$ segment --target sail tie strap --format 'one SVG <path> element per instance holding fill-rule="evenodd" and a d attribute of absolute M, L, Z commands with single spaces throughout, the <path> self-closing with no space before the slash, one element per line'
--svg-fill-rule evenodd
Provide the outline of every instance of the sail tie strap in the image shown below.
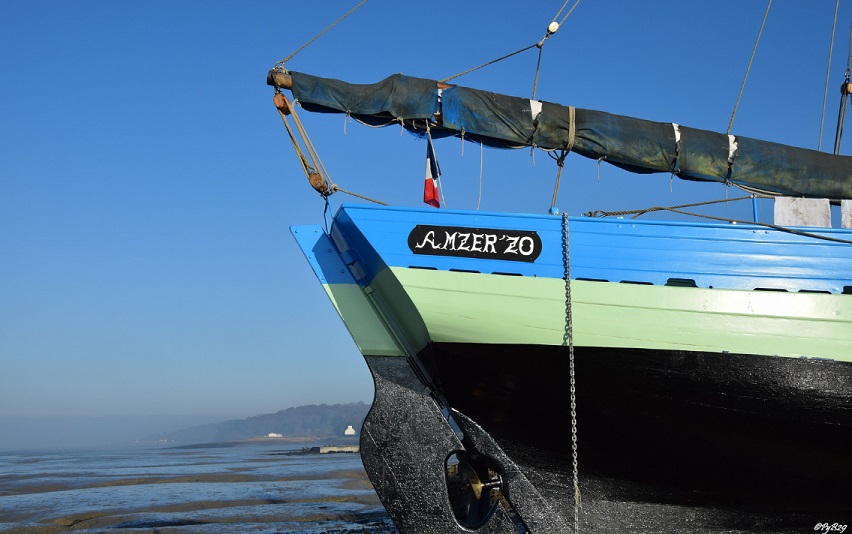
<path fill-rule="evenodd" d="M 728 150 L 728 156 L 727 161 L 728 169 L 725 178 L 725 185 L 729 185 L 732 174 L 734 162 L 738 154 L 738 143 L 735 135 L 728 134 L 727 136 L 729 141 Z"/>
<path fill-rule="evenodd" d="M 681 148 L 681 134 L 680 127 L 677 123 L 672 123 L 675 139 L 675 155 L 674 160 L 672 166 L 672 174 L 676 174 L 680 172 L 679 163 L 679 155 Z"/>
<path fill-rule="evenodd" d="M 572 151 L 576 138 L 576 110 L 574 106 L 568 106 L 569 116 L 569 126 L 568 137 L 565 149 L 568 152 Z"/>
<path fill-rule="evenodd" d="M 575 364 L 573 334 L 572 305 L 570 275 L 569 224 L 568 213 L 563 213 L 562 220 L 563 256 L 565 287 L 565 327 L 562 346 L 567 346 L 569 354 L 570 395 L 571 433 L 572 459 L 572 473 L 574 497 L 574 518 L 573 529 L 574 533 L 579 533 L 579 514 L 581 510 L 581 497 L 578 478 L 578 455 L 577 424 L 575 373 Z"/>
<path fill-rule="evenodd" d="M 674 191 L 673 190 L 673 176 L 680 172 L 679 163 L 679 155 L 681 147 L 681 134 L 679 125 L 675 123 L 671 123 L 674 131 L 675 141 L 675 154 L 674 159 L 672 164 L 672 168 L 670 178 L 670 192 Z"/>

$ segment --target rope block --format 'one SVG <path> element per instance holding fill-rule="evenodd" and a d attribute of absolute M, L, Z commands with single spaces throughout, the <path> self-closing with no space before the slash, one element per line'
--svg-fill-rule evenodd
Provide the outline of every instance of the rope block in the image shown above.
<path fill-rule="evenodd" d="M 311 172 L 308 177 L 311 186 L 318 192 L 324 196 L 328 190 L 328 186 L 325 180 L 320 173 L 316 172 Z"/>
<path fill-rule="evenodd" d="M 276 107 L 281 113 L 288 116 L 291 112 L 290 104 L 286 96 L 279 92 L 276 92 L 273 98 L 273 102 Z"/>

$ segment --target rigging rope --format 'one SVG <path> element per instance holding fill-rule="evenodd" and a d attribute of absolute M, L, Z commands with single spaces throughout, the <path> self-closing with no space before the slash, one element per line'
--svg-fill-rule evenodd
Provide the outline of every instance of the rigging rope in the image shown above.
<path fill-rule="evenodd" d="M 323 166 L 298 117 L 294 112 L 294 107 L 282 93 L 276 91 L 273 101 L 284 124 L 303 169 L 311 184 L 322 196 L 326 197 L 331 194 L 331 183 L 326 177 Z M 306 157 L 293 132 L 287 119 L 287 115 L 292 115 L 294 124 L 304 143 L 310 159 Z"/>
<path fill-rule="evenodd" d="M 560 184 L 562 171 L 564 167 L 564 162 L 568 154 L 572 151 L 576 137 L 576 122 L 575 117 L 576 109 L 572 106 L 568 106 L 569 116 L 569 126 L 568 137 L 565 148 L 558 150 L 559 156 L 553 155 L 557 150 L 550 150 L 546 151 L 549 157 L 555 160 L 557 165 L 557 173 L 555 181 L 549 213 L 554 215 L 558 213 L 556 206 Z"/>
<path fill-rule="evenodd" d="M 552 154 L 548 152 L 548 154 L 556 160 L 557 166 L 557 175 L 555 181 L 554 190 L 552 196 L 550 211 L 551 214 L 556 214 L 556 206 L 560 184 L 562 171 L 564 167 L 564 161 L 567 155 L 571 151 L 567 150 L 561 150 L 559 156 L 552 156 Z"/>
<path fill-rule="evenodd" d="M 828 58 L 827 63 L 827 68 L 825 82 L 823 103 L 819 130 L 818 151 L 821 151 L 821 145 L 823 133 L 825 112 L 827 98 L 829 79 L 830 73 L 834 39 L 840 0 L 836 0 L 830 43 Z"/>
<path fill-rule="evenodd" d="M 679 208 L 683 208 L 756 198 L 775 198 L 767 195 L 751 195 L 729 199 L 724 199 L 667 207 L 655 207 L 637 210 L 607 212 L 599 210 L 585 213 L 584 216 L 601 218 L 609 216 L 632 215 L 636 218 L 646 213 L 656 211 L 667 211 L 683 215 L 736 224 L 755 225 L 805 237 L 852 245 L 852 240 L 848 240 L 804 231 L 773 224 L 755 221 L 747 221 L 685 211 Z"/>
<path fill-rule="evenodd" d="M 758 44 L 766 21 L 768 16 L 772 1 L 773 0 L 769 0 L 764 16 L 747 68 L 734 108 L 727 130 L 727 134 L 730 135 L 735 116 L 742 96 L 748 75 L 755 56 Z"/>
<path fill-rule="evenodd" d="M 292 144 L 304 171 L 312 187 L 328 202 L 328 197 L 336 192 L 340 192 L 375 203 L 388 206 L 388 204 L 341 188 L 329 179 L 329 175 L 322 162 L 301 121 L 295 111 L 295 106 L 281 93 L 276 91 L 273 101 L 286 128 Z M 291 115 L 296 129 L 304 145 L 310 159 L 304 153 L 287 119 L 287 115 Z"/>
<path fill-rule="evenodd" d="M 532 93 L 531 100 L 535 100 L 536 96 L 539 76 L 540 71 L 541 59 L 543 51 L 543 41 L 538 44 L 539 49 L 534 80 L 533 89 Z"/>
<path fill-rule="evenodd" d="M 773 198 L 775 197 L 760 195 L 750 195 L 728 199 L 722 199 L 685 204 L 666 207 L 655 207 L 633 210 L 614 211 L 610 212 L 599 210 L 591 211 L 584 214 L 584 216 L 591 217 L 597 217 L 601 218 L 611 216 L 635 215 L 633 218 L 637 218 L 642 215 L 650 212 L 659 211 L 669 211 L 675 209 L 695 207 L 742 200 L 754 198 Z"/>
<path fill-rule="evenodd" d="M 850 75 L 852 75 L 852 26 L 850 29 L 850 40 L 849 51 L 847 57 L 847 64 L 845 74 L 844 84 L 841 88 L 841 99 L 836 132 L 834 150 L 834 155 L 839 155 L 844 123 L 845 122 L 846 106 L 849 93 L 852 92 L 852 86 L 850 83 Z"/>
<path fill-rule="evenodd" d="M 580 0 L 576 0 L 574 4 L 568 12 L 562 19 L 562 20 L 558 22 L 559 26 L 563 24 L 568 17 L 574 10 L 580 2 Z M 556 20 L 567 5 L 571 0 L 565 0 L 565 1 L 560 9 L 553 18 L 552 22 L 556 22 Z"/>
<path fill-rule="evenodd" d="M 480 140 L 479 164 L 479 189 L 476 210 L 479 211 L 481 203 L 482 197 L 483 171 L 483 142 L 484 141 Z"/>
<path fill-rule="evenodd" d="M 467 70 L 441 80 L 439 81 L 444 83 L 498 62 L 533 48 L 538 47 L 540 51 L 545 41 L 551 37 L 578 5 L 581 0 L 576 0 L 574 5 L 563 18 L 561 22 L 556 23 L 556 19 L 563 10 L 570 0 L 566 0 L 548 27 L 546 34 L 538 42 L 521 49 Z M 535 80 L 537 86 L 538 72 L 537 68 Z M 532 93 L 535 99 L 535 85 Z M 539 54 L 539 65 L 540 63 L 541 51 Z"/>
<path fill-rule="evenodd" d="M 441 80 L 440 82 L 444 83 L 456 78 L 498 62 L 535 47 L 538 46 L 538 42 L 531 45 L 496 59 L 485 63 Z"/>
<path fill-rule="evenodd" d="M 284 64 L 324 34 L 367 2 L 367 0 L 362 0 L 362 1 L 326 28 L 311 39 L 290 55 L 276 63 L 274 68 L 278 69 L 283 68 Z"/>

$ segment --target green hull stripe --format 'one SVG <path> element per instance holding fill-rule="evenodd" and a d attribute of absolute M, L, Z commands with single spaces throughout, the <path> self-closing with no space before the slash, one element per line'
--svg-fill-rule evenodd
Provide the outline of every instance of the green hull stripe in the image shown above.
<path fill-rule="evenodd" d="M 400 356 L 404 355 L 361 288 L 354 284 L 322 284 L 325 291 L 341 317 L 361 353 L 380 356 Z"/>
<path fill-rule="evenodd" d="M 852 296 L 843 295 L 689 288 L 581 281 L 572 281 L 574 343 L 583 346 L 722 352 L 796 357 L 803 356 L 852 361 Z M 561 345 L 563 340 L 565 309 L 564 281 L 557 279 L 522 277 L 403 268 L 390 268 L 376 277 L 371 287 L 387 299 L 411 302 L 423 322 L 400 326 L 422 340 L 424 323 L 431 341 L 468 343 Z"/>

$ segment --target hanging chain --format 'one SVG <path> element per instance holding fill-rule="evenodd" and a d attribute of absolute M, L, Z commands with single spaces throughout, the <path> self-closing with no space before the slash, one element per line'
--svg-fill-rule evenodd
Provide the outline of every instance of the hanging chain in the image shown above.
<path fill-rule="evenodd" d="M 562 346 L 567 346 L 569 351 L 570 396 L 571 432 L 572 456 L 572 475 L 574 496 L 573 533 L 579 533 L 579 515 L 581 508 L 581 497 L 578 478 L 578 452 L 575 371 L 575 365 L 573 335 L 573 327 L 570 273 L 569 230 L 568 214 L 564 213 L 562 218 L 563 257 L 565 284 L 565 328 Z"/>

